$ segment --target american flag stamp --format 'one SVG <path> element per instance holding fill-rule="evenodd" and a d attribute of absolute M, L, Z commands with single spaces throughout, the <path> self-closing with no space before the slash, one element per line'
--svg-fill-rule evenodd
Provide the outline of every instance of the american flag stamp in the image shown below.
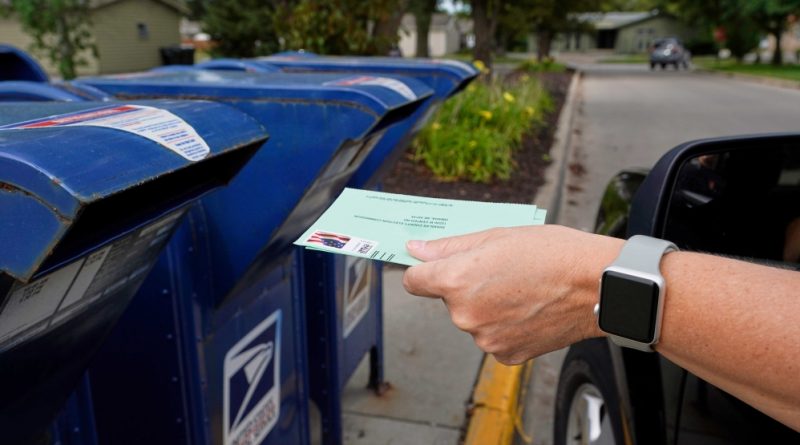
<path fill-rule="evenodd" d="M 326 250 L 338 250 L 350 252 L 362 255 L 367 255 L 377 246 L 377 242 L 362 239 L 342 234 L 325 231 L 315 231 L 307 240 L 306 242 L 319 248 Z"/>

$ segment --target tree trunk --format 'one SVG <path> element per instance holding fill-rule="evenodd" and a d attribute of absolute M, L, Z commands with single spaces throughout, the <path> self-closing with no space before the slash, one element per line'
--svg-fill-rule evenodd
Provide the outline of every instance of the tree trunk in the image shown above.
<path fill-rule="evenodd" d="M 416 31 L 416 57 L 429 57 L 429 34 L 432 18 L 432 14 L 425 11 L 420 11 L 415 13 Z"/>
<path fill-rule="evenodd" d="M 782 65 L 783 57 L 781 45 L 781 39 L 783 31 L 782 28 L 772 32 L 775 37 L 775 49 L 774 49 L 771 63 L 775 66 L 779 66 Z"/>
<path fill-rule="evenodd" d="M 374 51 L 379 55 L 387 55 L 396 44 L 399 37 L 399 31 L 403 16 L 407 10 L 408 6 L 408 0 L 398 0 L 396 9 L 386 18 L 381 20 L 377 20 L 372 32 L 373 40 L 376 44 Z"/>
<path fill-rule="evenodd" d="M 472 0 L 471 4 L 472 8 L 473 27 L 475 35 L 475 46 L 473 52 L 474 59 L 482 61 L 489 68 L 492 62 L 492 49 L 493 27 L 489 13 L 489 7 L 492 0 Z"/>
<path fill-rule="evenodd" d="M 546 58 L 550 56 L 550 53 L 552 41 L 552 33 L 548 30 L 542 30 L 537 33 L 537 59 L 540 63 Z"/>

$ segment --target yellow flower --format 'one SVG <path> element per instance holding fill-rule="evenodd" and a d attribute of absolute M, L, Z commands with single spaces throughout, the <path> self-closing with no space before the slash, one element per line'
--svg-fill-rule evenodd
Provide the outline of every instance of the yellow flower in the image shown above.
<path fill-rule="evenodd" d="M 532 115 L 534 114 L 534 111 L 533 107 L 529 106 L 526 106 L 524 109 L 524 110 L 527 114 Z"/>
<path fill-rule="evenodd" d="M 471 148 L 473 148 L 477 146 L 477 141 L 473 140 L 471 140 L 468 142 L 468 146 Z"/>
<path fill-rule="evenodd" d="M 515 97 L 510 93 L 508 92 L 504 92 L 502 96 L 503 96 L 504 100 L 505 100 L 510 103 L 512 103 L 515 101 Z"/>
<path fill-rule="evenodd" d="M 478 112 L 483 118 L 487 120 L 487 121 L 492 119 L 492 114 L 490 111 L 486 110 L 482 110 Z"/>
<path fill-rule="evenodd" d="M 441 128 L 441 124 L 440 124 L 437 122 L 433 122 L 432 127 L 433 130 L 439 130 Z"/>
<path fill-rule="evenodd" d="M 467 91 L 469 92 L 473 92 L 477 89 L 476 88 L 474 84 L 470 84 L 467 88 Z"/>
<path fill-rule="evenodd" d="M 474 59 L 473 64 L 481 73 L 488 73 L 490 70 L 483 61 L 479 60 L 475 60 Z"/>

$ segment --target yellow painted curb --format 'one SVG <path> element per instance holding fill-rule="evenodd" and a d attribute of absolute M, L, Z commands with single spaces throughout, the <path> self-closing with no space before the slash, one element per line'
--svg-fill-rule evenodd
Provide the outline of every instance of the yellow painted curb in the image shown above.
<path fill-rule="evenodd" d="M 487 354 L 484 359 L 478 380 L 472 396 L 473 411 L 468 427 L 465 441 L 465 445 L 496 445 L 511 444 L 514 438 L 515 426 L 518 416 L 518 405 L 521 383 L 530 372 L 525 372 L 532 364 L 532 361 L 524 365 L 506 366 L 496 361 L 493 356 Z"/>

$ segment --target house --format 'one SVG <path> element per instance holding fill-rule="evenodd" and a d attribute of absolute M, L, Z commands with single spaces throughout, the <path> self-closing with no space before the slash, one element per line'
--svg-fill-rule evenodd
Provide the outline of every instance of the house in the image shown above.
<path fill-rule="evenodd" d="M 162 64 L 159 48 L 177 45 L 181 42 L 179 27 L 180 18 L 189 12 L 182 0 L 90 0 L 90 8 L 91 32 L 99 54 L 95 57 L 87 51 L 83 56 L 89 61 L 88 66 L 79 67 L 78 72 L 83 75 L 105 74 L 145 70 Z M 0 42 L 12 45 L 25 50 L 29 49 L 33 39 L 24 32 L 17 18 L 12 15 L 7 18 L 0 18 Z M 42 65 L 49 74 L 58 76 L 58 69 L 46 59 L 37 54 L 32 54 Z"/>
<path fill-rule="evenodd" d="M 472 27 L 470 20 L 461 19 L 445 13 L 434 13 L 431 18 L 431 23 L 429 33 L 429 56 L 434 57 L 439 57 L 459 51 L 466 43 Z M 415 16 L 408 13 L 403 16 L 399 32 L 400 36 L 399 47 L 403 56 L 412 57 L 416 56 L 417 33 Z"/>
<path fill-rule="evenodd" d="M 581 51 L 599 49 L 613 50 L 617 53 L 638 53 L 646 51 L 654 39 L 665 37 L 677 37 L 685 41 L 694 37 L 695 31 L 671 16 L 655 10 L 648 12 L 595 12 L 576 14 L 574 20 L 586 26 L 575 27 L 582 28 L 573 32 L 559 34 L 553 41 L 552 47 L 553 51 Z M 536 38 L 532 34 L 529 38 L 529 51 L 536 51 Z"/>

